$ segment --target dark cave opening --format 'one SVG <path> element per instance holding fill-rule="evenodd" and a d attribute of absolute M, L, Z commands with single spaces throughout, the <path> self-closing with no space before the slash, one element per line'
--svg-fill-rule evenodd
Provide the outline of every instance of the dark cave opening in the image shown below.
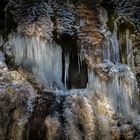
<path fill-rule="evenodd" d="M 72 37 L 67 35 L 63 35 L 61 38 L 60 44 L 62 47 L 62 52 L 63 50 L 62 54 L 63 72 L 62 82 L 65 83 L 65 69 L 66 65 L 65 60 L 66 62 L 65 57 L 67 55 L 69 55 L 69 63 L 68 78 L 66 82 L 66 85 L 68 89 L 75 89 L 86 88 L 86 87 L 88 80 L 87 67 L 85 62 L 81 62 L 83 63 L 79 65 L 78 60 L 78 53 L 79 53 L 77 45 L 77 38 L 72 38 Z"/>

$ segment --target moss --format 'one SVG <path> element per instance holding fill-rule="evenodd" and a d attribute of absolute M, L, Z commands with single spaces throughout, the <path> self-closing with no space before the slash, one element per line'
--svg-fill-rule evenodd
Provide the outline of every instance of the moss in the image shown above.
<path fill-rule="evenodd" d="M 108 20 L 107 25 L 110 31 L 113 31 L 114 27 L 114 22 L 116 18 L 117 20 L 117 15 L 115 11 L 114 10 L 114 3 L 111 3 L 110 0 L 103 0 L 101 4 L 102 7 L 106 9 L 108 16 Z"/>
<path fill-rule="evenodd" d="M 20 65 L 15 64 L 15 57 L 9 57 L 9 56 L 5 54 L 6 62 L 7 65 L 10 70 L 18 70 L 19 66 Z"/>
<path fill-rule="evenodd" d="M 8 88 L 7 86 L 7 90 L 10 95 L 14 95 L 15 94 L 15 90 L 11 87 L 9 86 Z"/>
<path fill-rule="evenodd" d="M 135 30 L 134 31 L 134 26 L 129 22 L 125 21 L 122 23 L 120 22 L 118 26 L 119 32 L 119 33 L 123 33 L 126 32 L 126 29 L 129 29 L 131 35 L 132 34 L 133 34 Z"/>
<path fill-rule="evenodd" d="M 113 31 L 114 27 L 114 22 L 117 18 L 117 14 L 115 13 L 113 13 L 109 18 L 108 23 L 107 21 L 107 25 L 110 31 Z"/>

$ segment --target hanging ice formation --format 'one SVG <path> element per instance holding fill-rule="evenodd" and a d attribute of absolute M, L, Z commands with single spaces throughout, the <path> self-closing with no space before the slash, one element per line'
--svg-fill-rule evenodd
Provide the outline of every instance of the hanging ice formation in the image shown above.
<path fill-rule="evenodd" d="M 67 87 L 67 82 L 69 78 L 69 66 L 70 62 L 69 53 L 66 53 L 65 56 L 65 70 L 64 75 L 65 73 L 64 78 L 64 83 L 66 89 Z"/>
<path fill-rule="evenodd" d="M 61 47 L 54 42 L 51 44 L 46 41 L 43 41 L 36 37 L 28 37 L 18 34 L 14 35 L 11 35 L 9 38 L 9 43 L 14 44 L 15 48 L 15 63 L 22 66 L 33 73 L 37 79 L 41 81 L 42 84 L 51 89 L 59 88 L 63 89 L 62 78 L 62 52 Z"/>
<path fill-rule="evenodd" d="M 97 66 L 103 69 L 109 75 L 110 79 L 109 81 L 104 81 L 100 79 L 95 74 L 92 70 L 89 69 L 88 74 L 88 88 L 94 89 L 93 90 L 93 91 L 102 95 L 108 98 L 115 111 L 124 115 L 132 115 L 136 104 L 137 84 L 134 71 L 134 67 L 132 42 L 132 38 L 130 34 L 128 29 L 126 29 L 126 45 L 127 59 L 127 64 L 121 64 L 120 60 L 121 56 L 120 53 L 120 49 L 119 49 L 121 46 L 118 39 L 117 32 L 118 34 L 117 25 L 117 21 L 114 21 L 114 29 L 112 33 L 109 31 L 103 34 L 105 35 L 102 45 L 103 51 L 103 62 Z M 103 19 L 107 19 L 105 14 L 103 18 Z"/>

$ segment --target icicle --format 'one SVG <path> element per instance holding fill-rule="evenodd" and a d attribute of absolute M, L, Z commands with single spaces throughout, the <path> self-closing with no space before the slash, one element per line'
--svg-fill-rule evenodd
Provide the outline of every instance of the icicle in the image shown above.
<path fill-rule="evenodd" d="M 101 32 L 104 33 L 105 33 L 107 29 L 107 25 L 106 24 L 108 20 L 108 18 L 107 11 L 103 8 L 101 8 L 100 18 L 101 24 L 102 22 Z"/>
<path fill-rule="evenodd" d="M 85 58 L 86 51 L 83 45 L 82 45 L 78 54 L 78 70 L 79 74 L 81 71 L 81 67 Z"/>
<path fill-rule="evenodd" d="M 129 29 L 127 29 L 126 32 L 126 45 L 127 59 L 127 63 L 129 67 L 130 67 L 133 72 L 134 72 L 134 59 L 133 50 L 133 46 L 132 37 L 129 32 Z"/>
<path fill-rule="evenodd" d="M 78 53 L 78 70 L 79 74 L 81 70 L 81 64 L 80 59 L 80 55 Z"/>
<path fill-rule="evenodd" d="M 66 89 L 67 87 L 67 81 L 69 78 L 69 63 L 70 65 L 69 53 L 67 54 L 65 54 L 65 70 L 64 83 Z"/>
<path fill-rule="evenodd" d="M 110 57 L 111 53 L 110 51 L 111 51 L 110 45 L 110 41 L 105 39 L 103 43 L 103 58 L 106 59 L 111 60 L 111 55 Z"/>
<path fill-rule="evenodd" d="M 133 73 L 131 71 L 127 66 L 119 64 L 120 65 L 113 65 L 107 63 L 103 65 L 100 64 L 100 66 L 102 66 L 106 65 L 107 68 L 108 66 L 109 72 L 108 74 L 113 78 L 109 81 L 103 81 L 100 79 L 99 79 L 97 75 L 95 75 L 93 71 L 89 70 L 88 73 L 88 83 L 87 88 L 91 89 L 96 93 L 98 93 L 108 98 L 110 101 L 113 107 L 116 112 L 121 113 L 126 116 L 134 111 L 135 97 L 134 99 L 136 89 L 135 84 L 136 86 L 136 80 Z"/>
<path fill-rule="evenodd" d="M 112 61 L 115 62 L 120 62 L 119 48 L 119 44 L 117 34 L 117 29 L 118 31 L 117 26 L 116 20 L 114 23 L 114 30 L 112 35 L 110 39 L 112 51 L 111 54 L 113 54 L 112 57 Z"/>
<path fill-rule="evenodd" d="M 107 59 L 111 61 L 116 63 L 120 62 L 119 46 L 119 43 L 117 35 L 117 29 L 118 31 L 117 26 L 116 20 L 114 23 L 114 30 L 111 36 L 110 30 L 109 32 L 108 30 L 107 33 L 105 35 L 105 39 L 104 39 L 102 47 L 103 47 L 103 58 L 106 59 Z"/>

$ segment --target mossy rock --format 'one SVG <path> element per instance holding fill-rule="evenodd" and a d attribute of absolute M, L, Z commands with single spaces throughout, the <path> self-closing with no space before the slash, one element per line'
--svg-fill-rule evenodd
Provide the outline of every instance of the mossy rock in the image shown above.
<path fill-rule="evenodd" d="M 107 25 L 110 31 L 113 31 L 114 29 L 114 22 L 117 18 L 118 17 L 116 13 L 113 13 L 113 16 L 112 14 L 109 18 L 108 16 L 109 19 L 107 23 Z"/>
<path fill-rule="evenodd" d="M 126 29 L 129 29 L 130 34 L 134 34 L 135 31 L 134 26 L 134 25 L 129 22 L 124 20 L 123 23 L 121 21 L 118 25 L 119 33 L 123 33 L 126 32 Z"/>

